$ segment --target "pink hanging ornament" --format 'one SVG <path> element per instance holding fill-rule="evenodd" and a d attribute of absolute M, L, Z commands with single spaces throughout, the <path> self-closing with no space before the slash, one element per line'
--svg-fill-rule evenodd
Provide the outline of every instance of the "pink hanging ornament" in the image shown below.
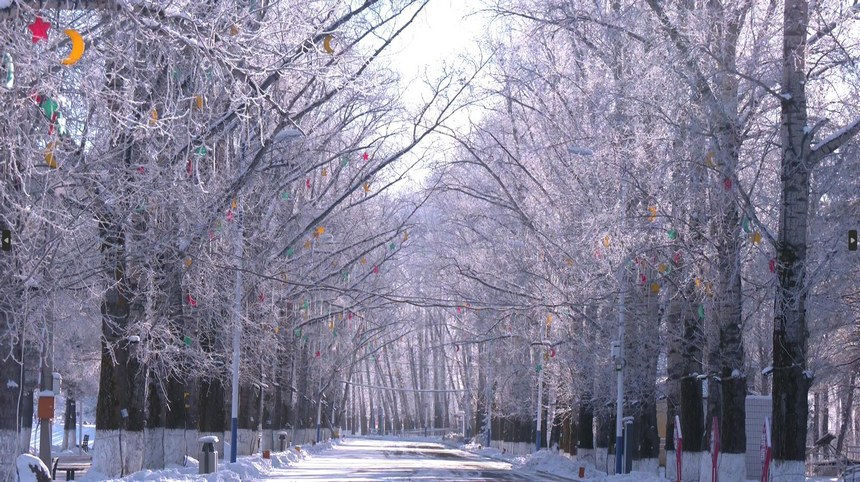
<path fill-rule="evenodd" d="M 641 274 L 640 277 L 640 281 L 643 285 L 646 284 L 647 280 L 647 277 L 643 274 Z"/>
<path fill-rule="evenodd" d="M 775 273 L 776 267 L 776 262 L 775 258 L 773 258 L 769 260 L 769 269 L 771 273 Z"/>
<path fill-rule="evenodd" d="M 190 294 L 189 293 L 186 297 L 186 300 L 188 304 L 192 307 L 197 307 L 197 300 Z"/>
<path fill-rule="evenodd" d="M 556 355 L 556 349 L 553 347 L 551 347 L 550 351 L 550 355 L 553 359 Z"/>
<path fill-rule="evenodd" d="M 682 261 L 682 255 L 680 251 L 677 251 L 673 256 L 673 261 L 676 265 L 680 265 Z"/>
<path fill-rule="evenodd" d="M 318 349 L 315 353 L 315 357 L 318 358 L 321 356 L 321 353 Z"/>
<path fill-rule="evenodd" d="M 261 303 L 265 301 L 265 296 L 263 292 L 259 293 L 258 298 Z"/>
<path fill-rule="evenodd" d="M 732 182 L 731 178 L 725 178 L 723 182 L 725 190 L 728 191 L 732 189 Z"/>
<path fill-rule="evenodd" d="M 226 218 L 228 222 L 232 222 L 234 220 L 234 216 L 232 210 L 228 210 L 226 216 Z"/>
<path fill-rule="evenodd" d="M 364 151 L 363 158 L 365 161 L 369 160 L 369 155 L 366 151 L 365 153 Z"/>
<path fill-rule="evenodd" d="M 380 273 L 379 272 L 379 268 L 378 265 L 375 265 L 373 269 L 373 273 L 376 274 Z"/>
<path fill-rule="evenodd" d="M 137 172 L 140 174 L 144 174 L 145 172 L 145 168 L 144 166 L 140 166 L 137 168 Z"/>
<path fill-rule="evenodd" d="M 191 159 L 190 158 L 187 162 L 186 168 L 187 174 L 189 177 L 192 176 L 193 170 L 193 164 Z"/>
<path fill-rule="evenodd" d="M 310 178 L 307 178 L 306 181 L 306 186 L 309 190 L 311 187 L 311 182 Z"/>

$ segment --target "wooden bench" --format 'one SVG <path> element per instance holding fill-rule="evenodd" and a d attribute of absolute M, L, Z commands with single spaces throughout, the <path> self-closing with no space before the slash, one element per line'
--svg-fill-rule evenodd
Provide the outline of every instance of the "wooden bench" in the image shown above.
<path fill-rule="evenodd" d="M 52 478 L 56 480 L 56 474 L 58 470 L 66 472 L 66 480 L 75 480 L 75 472 L 88 470 L 92 464 L 92 457 L 85 455 L 76 456 L 65 456 L 57 457 L 54 461 L 52 471 Z"/>

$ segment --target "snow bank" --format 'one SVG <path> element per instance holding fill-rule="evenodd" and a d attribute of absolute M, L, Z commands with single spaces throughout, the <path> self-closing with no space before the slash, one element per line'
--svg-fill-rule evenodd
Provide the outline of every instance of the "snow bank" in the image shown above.
<path fill-rule="evenodd" d="M 219 461 L 219 469 L 216 473 L 202 475 L 198 474 L 198 462 L 189 456 L 187 466 L 172 465 L 165 469 L 157 470 L 141 470 L 121 479 L 110 479 L 101 474 L 94 472 L 85 474 L 81 481 L 95 481 L 110 480 L 128 482 L 151 481 L 183 481 L 234 482 L 264 479 L 271 475 L 274 470 L 287 468 L 299 461 L 310 458 L 321 451 L 329 449 L 340 441 L 336 440 L 313 445 L 303 446 L 297 451 L 295 446 L 284 452 L 273 452 L 269 460 L 263 459 L 261 454 L 257 454 L 239 458 L 236 463 L 224 463 Z"/>

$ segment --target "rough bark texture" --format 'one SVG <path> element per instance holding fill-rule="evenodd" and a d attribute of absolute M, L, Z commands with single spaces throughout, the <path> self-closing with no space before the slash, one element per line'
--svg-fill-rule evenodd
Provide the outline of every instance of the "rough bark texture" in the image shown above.
<path fill-rule="evenodd" d="M 775 296 L 773 346 L 773 452 L 775 461 L 804 461 L 807 434 L 808 396 L 811 380 L 806 376 L 808 331 L 806 316 L 806 292 L 805 288 L 807 249 L 807 228 L 809 181 L 807 161 L 809 157 L 809 140 L 804 131 L 807 121 L 807 111 L 805 91 L 805 58 L 808 18 L 808 0 L 786 0 L 784 4 L 783 70 L 782 87 L 787 97 L 781 103 L 781 135 L 782 149 L 781 180 L 782 194 L 776 250 L 778 259 L 777 272 L 778 283 Z"/>

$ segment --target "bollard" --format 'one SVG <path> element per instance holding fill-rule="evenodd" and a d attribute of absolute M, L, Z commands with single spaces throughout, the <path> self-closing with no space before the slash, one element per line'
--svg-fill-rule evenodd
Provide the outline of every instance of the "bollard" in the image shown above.
<path fill-rule="evenodd" d="M 215 449 L 215 445 L 219 440 L 217 436 L 205 436 L 199 438 L 198 441 L 202 443 L 202 451 L 199 463 L 199 474 L 205 474 L 217 472 L 217 463 L 218 453 Z"/>
<path fill-rule="evenodd" d="M 279 451 L 284 452 L 287 448 L 287 444 L 286 440 L 287 436 L 287 432 L 283 431 L 282 431 L 278 433 L 279 443 Z"/>

